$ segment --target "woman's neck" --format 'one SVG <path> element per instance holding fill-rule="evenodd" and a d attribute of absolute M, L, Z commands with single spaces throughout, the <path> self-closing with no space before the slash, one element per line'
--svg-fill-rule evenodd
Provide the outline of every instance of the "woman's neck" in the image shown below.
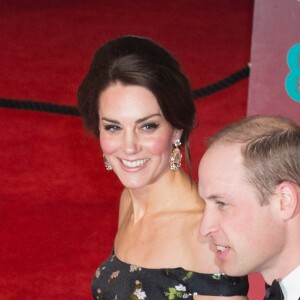
<path fill-rule="evenodd" d="M 181 210 L 185 209 L 186 205 L 191 205 L 188 200 L 194 201 L 194 199 L 185 199 L 185 196 L 187 189 L 196 191 L 196 187 L 194 183 L 192 183 L 187 175 L 181 170 L 173 171 L 168 174 L 158 182 L 151 184 L 139 189 L 128 189 L 131 198 L 132 206 L 132 220 L 135 224 L 145 217 L 164 212 Z"/>

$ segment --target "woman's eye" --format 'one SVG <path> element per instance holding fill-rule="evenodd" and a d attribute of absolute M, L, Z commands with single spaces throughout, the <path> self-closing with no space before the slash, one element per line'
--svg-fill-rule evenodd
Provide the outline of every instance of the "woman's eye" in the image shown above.
<path fill-rule="evenodd" d="M 148 131 L 152 131 L 159 127 L 159 125 L 155 123 L 148 123 L 142 126 L 143 130 Z"/>
<path fill-rule="evenodd" d="M 103 127 L 105 128 L 104 129 L 107 131 L 115 132 L 119 130 L 121 128 L 119 126 L 115 125 L 107 125 Z"/>

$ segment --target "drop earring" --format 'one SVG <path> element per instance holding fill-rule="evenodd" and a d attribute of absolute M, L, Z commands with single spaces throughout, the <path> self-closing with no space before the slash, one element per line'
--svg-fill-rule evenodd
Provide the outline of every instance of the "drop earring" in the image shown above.
<path fill-rule="evenodd" d="M 179 169 L 181 165 L 182 154 L 181 153 L 179 147 L 181 144 L 180 139 L 177 139 L 173 144 L 174 148 L 173 150 L 169 161 L 170 169 L 174 171 L 175 170 Z"/>
<path fill-rule="evenodd" d="M 103 153 L 103 158 L 105 167 L 107 171 L 111 171 L 112 169 L 111 165 L 107 162 L 105 155 Z"/>

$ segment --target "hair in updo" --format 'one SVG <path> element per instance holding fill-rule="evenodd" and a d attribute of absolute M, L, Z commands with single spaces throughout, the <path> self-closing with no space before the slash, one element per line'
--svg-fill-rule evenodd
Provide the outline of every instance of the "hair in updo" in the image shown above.
<path fill-rule="evenodd" d="M 181 143 L 185 146 L 185 151 L 188 167 L 190 163 L 190 154 L 188 142 L 190 133 L 194 126 L 195 113 L 196 111 L 191 88 L 188 80 L 181 70 L 179 64 L 172 54 L 161 46 L 153 41 L 147 38 L 132 36 L 120 37 L 108 42 L 98 49 L 94 56 L 89 70 L 78 89 L 78 107 L 84 122 L 85 127 L 90 130 L 98 137 L 99 135 L 99 101 L 101 93 L 112 84 L 119 82 L 125 85 L 136 85 L 144 87 L 151 91 L 156 98 L 164 117 L 172 127 L 183 131 L 181 139 Z"/>

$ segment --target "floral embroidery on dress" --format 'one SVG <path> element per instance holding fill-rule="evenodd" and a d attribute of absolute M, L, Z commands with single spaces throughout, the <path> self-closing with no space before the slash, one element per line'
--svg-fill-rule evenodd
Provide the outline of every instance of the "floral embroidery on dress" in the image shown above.
<path fill-rule="evenodd" d="M 109 283 L 114 283 L 118 277 L 120 273 L 120 271 L 114 271 L 110 276 L 110 278 L 108 280 Z"/>
<path fill-rule="evenodd" d="M 149 299 L 162 300 L 183 300 L 192 299 L 194 295 L 201 294 L 216 296 L 221 295 L 247 295 L 248 289 L 248 282 L 246 277 L 241 279 L 233 279 L 223 274 L 203 274 L 185 270 L 181 268 L 169 269 L 146 269 L 133 264 L 128 264 L 121 261 L 113 253 L 95 272 L 92 284 L 93 300 L 119 300 L 123 299 L 134 300 L 145 300 Z M 205 283 L 202 287 L 202 281 Z"/>
<path fill-rule="evenodd" d="M 98 287 L 97 292 L 96 298 L 100 300 L 103 300 L 102 292 L 100 288 L 99 289 Z"/>
<path fill-rule="evenodd" d="M 216 280 L 219 280 L 223 277 L 221 276 L 226 274 L 219 273 L 214 273 L 216 274 L 212 274 L 212 278 Z"/>
<path fill-rule="evenodd" d="M 100 268 L 98 268 L 95 273 L 95 277 L 98 278 L 100 277 L 101 273 L 101 272 Z"/>
<path fill-rule="evenodd" d="M 102 271 L 106 269 L 105 265 L 104 267 L 98 267 L 95 273 L 95 278 L 97 278 L 97 280 L 100 276 L 101 274 L 101 270 Z"/>
<path fill-rule="evenodd" d="M 141 271 L 142 269 L 142 268 L 135 265 L 130 265 L 130 269 L 129 272 Z"/>
<path fill-rule="evenodd" d="M 179 299 L 186 299 L 190 296 L 189 295 L 186 291 L 186 287 L 184 285 L 180 284 L 179 285 L 175 285 L 175 287 L 171 287 L 167 290 L 169 290 L 169 292 L 165 292 L 165 296 L 166 296 L 168 300 Z"/>
<path fill-rule="evenodd" d="M 133 300 L 143 300 L 147 298 L 145 291 L 142 290 L 142 284 L 141 282 L 137 280 L 135 283 L 135 288 L 134 292 L 130 295 L 130 299 Z"/>
<path fill-rule="evenodd" d="M 188 280 L 192 277 L 193 273 L 193 272 L 190 271 L 188 272 L 187 273 L 183 278 L 183 281 L 187 281 Z"/>

